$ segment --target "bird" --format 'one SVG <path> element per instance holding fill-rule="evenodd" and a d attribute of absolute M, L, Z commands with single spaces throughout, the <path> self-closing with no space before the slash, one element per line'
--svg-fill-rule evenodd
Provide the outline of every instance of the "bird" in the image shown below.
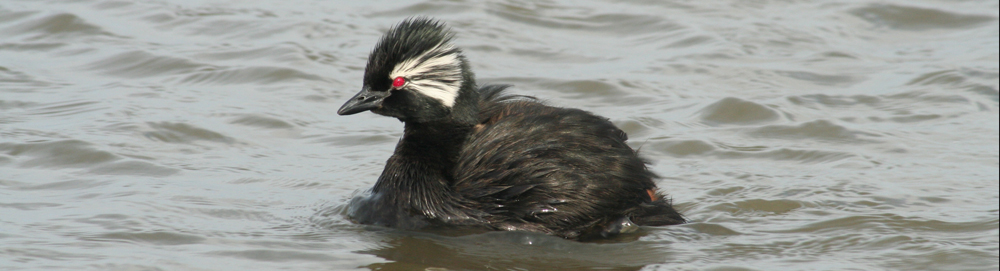
<path fill-rule="evenodd" d="M 452 43 L 455 33 L 442 22 L 424 16 L 404 20 L 388 30 L 370 53 L 365 70 L 361 90 L 336 111 L 340 115 L 351 115 L 367 111 L 397 119 L 404 124 L 404 132 L 376 182 L 368 194 L 350 199 L 346 209 L 347 217 L 355 223 L 410 230 L 434 228 L 475 228 L 491 231 L 528 231 L 572 239 L 603 238 L 634 231 L 640 226 L 658 226 L 682 224 L 687 221 L 653 182 L 658 177 L 626 142 L 628 136 L 608 119 L 580 109 L 551 106 L 531 96 L 506 94 L 509 85 L 490 84 L 479 87 L 464 52 Z"/>

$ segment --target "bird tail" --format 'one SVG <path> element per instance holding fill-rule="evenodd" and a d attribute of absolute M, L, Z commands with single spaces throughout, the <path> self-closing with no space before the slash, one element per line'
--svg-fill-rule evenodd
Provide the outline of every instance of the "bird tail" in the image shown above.
<path fill-rule="evenodd" d="M 663 197 L 650 197 L 655 199 L 648 203 L 641 204 L 635 209 L 632 211 L 630 216 L 633 223 L 643 226 L 661 226 L 682 224 L 688 222 L 680 213 L 674 209 L 670 199 Z"/>

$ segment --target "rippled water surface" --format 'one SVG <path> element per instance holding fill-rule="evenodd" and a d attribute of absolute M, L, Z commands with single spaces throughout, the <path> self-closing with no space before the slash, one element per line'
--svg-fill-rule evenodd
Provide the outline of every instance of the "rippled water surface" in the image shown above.
<path fill-rule="evenodd" d="M 7 0 L 0 2 L 0 270 L 496 270 L 997 270 L 1000 239 L 998 185 L 998 1 L 642 1 L 221 1 L 65 1 Z M 668 227 L 652 227 L 612 240 L 584 243 L 527 233 L 407 232 L 352 224 L 342 214 L 347 199 L 372 185 L 402 132 L 399 121 L 371 114 L 337 117 L 336 108 L 360 88 L 366 57 L 383 31 L 402 19 L 419 14 L 440 18 L 453 27 L 481 83 L 514 83 L 514 93 L 534 95 L 556 105 L 583 108 L 608 117 L 625 130 L 663 179 L 657 181 L 693 223 Z"/>

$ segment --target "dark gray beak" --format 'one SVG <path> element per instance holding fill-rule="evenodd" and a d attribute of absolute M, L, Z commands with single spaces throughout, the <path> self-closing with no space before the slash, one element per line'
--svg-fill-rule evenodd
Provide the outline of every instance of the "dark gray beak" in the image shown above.
<path fill-rule="evenodd" d="M 337 112 L 340 115 L 350 115 L 374 109 L 381 107 L 383 100 L 390 95 L 390 91 L 372 91 L 370 87 L 365 86 L 361 91 L 345 103 Z"/>

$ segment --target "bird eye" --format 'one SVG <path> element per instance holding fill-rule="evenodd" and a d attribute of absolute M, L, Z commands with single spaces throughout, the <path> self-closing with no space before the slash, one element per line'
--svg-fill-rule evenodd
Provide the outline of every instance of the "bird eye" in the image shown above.
<path fill-rule="evenodd" d="M 406 79 L 402 77 L 397 77 L 393 80 L 392 85 L 392 87 L 395 88 L 399 88 L 406 84 Z"/>

